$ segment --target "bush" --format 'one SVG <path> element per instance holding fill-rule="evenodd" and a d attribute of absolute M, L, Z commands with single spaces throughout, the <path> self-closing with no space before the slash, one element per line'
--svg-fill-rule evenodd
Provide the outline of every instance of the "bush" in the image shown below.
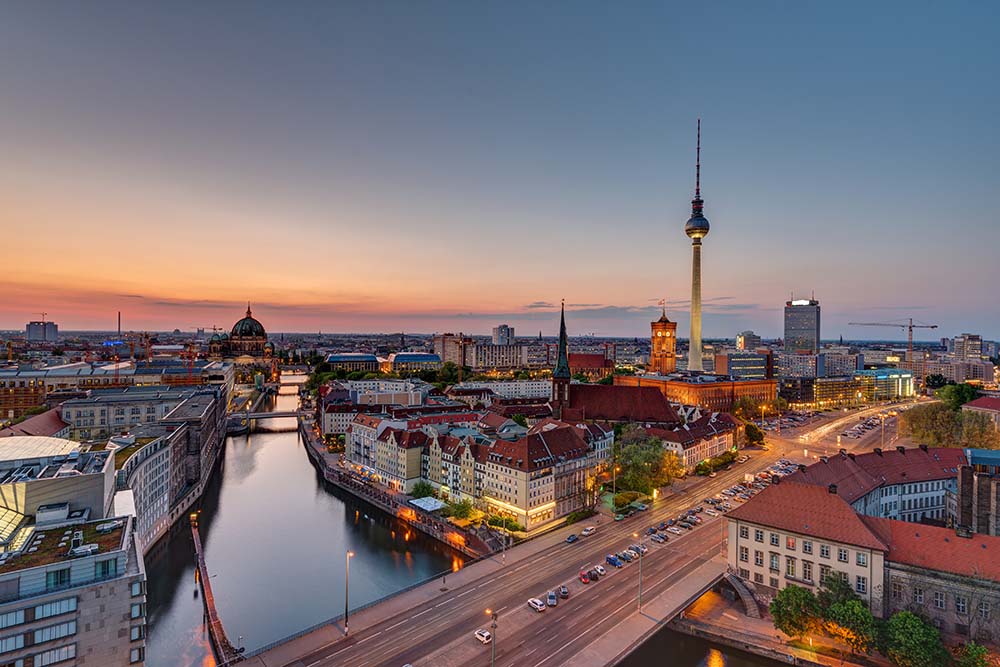
<path fill-rule="evenodd" d="M 511 532 L 523 532 L 525 531 L 524 527 L 511 518 L 495 516 L 492 516 L 487 519 L 487 525 L 494 527 L 502 527 Z"/>
<path fill-rule="evenodd" d="M 590 517 L 596 514 L 596 510 L 588 509 L 574 511 L 567 515 L 566 520 L 566 525 L 570 525 L 572 524 Z"/>
<path fill-rule="evenodd" d="M 425 497 L 434 496 L 434 487 L 428 482 L 421 480 L 415 484 L 410 494 L 412 498 L 416 499 Z"/>
<path fill-rule="evenodd" d="M 635 491 L 625 491 L 627 492 L 622 492 L 615 495 L 613 501 L 616 508 L 624 507 L 644 496 L 640 493 Z"/>

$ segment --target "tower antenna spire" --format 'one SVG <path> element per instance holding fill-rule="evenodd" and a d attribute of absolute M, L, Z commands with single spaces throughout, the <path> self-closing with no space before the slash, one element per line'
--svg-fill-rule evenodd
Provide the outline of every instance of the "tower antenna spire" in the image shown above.
<path fill-rule="evenodd" d="M 697 120 L 697 132 L 696 155 L 696 188 L 695 197 L 700 199 L 700 116 Z"/>

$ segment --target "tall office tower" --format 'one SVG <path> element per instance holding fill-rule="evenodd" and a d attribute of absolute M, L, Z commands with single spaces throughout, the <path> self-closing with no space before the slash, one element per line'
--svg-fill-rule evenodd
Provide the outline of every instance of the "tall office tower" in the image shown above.
<path fill-rule="evenodd" d="M 968 333 L 964 333 L 959 336 L 956 336 L 953 341 L 953 353 L 956 359 L 962 361 L 980 361 L 983 357 L 983 341 L 981 335 Z"/>
<path fill-rule="evenodd" d="M 818 300 L 812 299 L 793 300 L 787 301 L 784 311 L 784 348 L 786 352 L 802 352 L 816 355 L 820 346 L 820 306 Z"/>
<path fill-rule="evenodd" d="M 761 337 L 753 332 L 754 331 L 746 330 L 737 335 L 736 340 L 736 346 L 739 351 L 755 351 L 761 344 Z"/>
<path fill-rule="evenodd" d="M 676 333 L 677 323 L 669 320 L 665 313 L 665 303 L 661 316 L 658 320 L 651 322 L 651 341 L 650 370 L 654 373 L 662 375 L 673 373 L 676 369 Z"/>
<path fill-rule="evenodd" d="M 685 233 L 692 241 L 692 278 L 689 349 L 688 358 L 688 370 L 703 371 L 702 352 L 701 289 L 701 253 L 702 239 L 709 233 L 710 227 L 709 222 L 703 215 L 703 201 L 700 195 L 700 117 L 697 126 L 696 171 L 696 187 L 695 196 L 692 202 L 692 214 L 685 226 Z"/>
<path fill-rule="evenodd" d="M 492 339 L 493 345 L 512 345 L 515 341 L 515 329 L 506 324 L 502 324 L 492 328 Z"/>
<path fill-rule="evenodd" d="M 43 321 L 31 321 L 26 326 L 26 337 L 29 342 L 58 342 L 58 327 L 56 323 Z"/>

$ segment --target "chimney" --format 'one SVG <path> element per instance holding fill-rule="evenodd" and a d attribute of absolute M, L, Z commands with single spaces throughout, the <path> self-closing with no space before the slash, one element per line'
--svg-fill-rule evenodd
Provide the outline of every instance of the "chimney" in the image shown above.
<path fill-rule="evenodd" d="M 838 488 L 836 484 L 830 484 L 828 487 L 828 492 L 831 494 L 836 495 L 837 493 L 837 488 Z"/>
<path fill-rule="evenodd" d="M 846 449 L 842 448 L 839 451 L 840 454 L 842 458 L 846 457 L 847 453 Z"/>
<path fill-rule="evenodd" d="M 798 468 L 800 472 L 805 472 L 807 467 L 805 464 L 799 464 Z"/>
<path fill-rule="evenodd" d="M 877 447 L 873 449 L 874 452 L 877 456 L 882 457 L 883 453 L 883 449 Z"/>
<path fill-rule="evenodd" d="M 920 444 L 919 447 L 923 452 L 927 453 L 928 451 L 928 445 L 926 444 Z"/>
<path fill-rule="evenodd" d="M 896 449 L 900 454 L 905 455 L 905 447 L 900 445 L 901 446 L 897 446 Z"/>
<path fill-rule="evenodd" d="M 849 460 L 855 461 L 856 459 L 856 457 L 854 453 L 848 453 L 847 456 L 851 459 Z"/>
<path fill-rule="evenodd" d="M 826 456 L 821 456 L 820 459 L 821 462 L 825 464 L 828 464 L 829 458 Z"/>

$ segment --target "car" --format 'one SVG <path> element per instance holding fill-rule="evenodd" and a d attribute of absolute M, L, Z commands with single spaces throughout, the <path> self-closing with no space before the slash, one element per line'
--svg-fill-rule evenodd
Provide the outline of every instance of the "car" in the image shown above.
<path fill-rule="evenodd" d="M 550 607 L 554 607 L 558 605 L 558 599 L 557 595 L 555 591 L 550 591 L 547 595 L 546 604 Z"/>
<path fill-rule="evenodd" d="M 689 522 L 692 522 L 696 524 L 699 524 L 703 522 L 702 518 L 696 515 L 691 515 L 693 516 L 689 517 Z"/>
<path fill-rule="evenodd" d="M 634 560 L 636 560 L 640 558 L 640 553 L 636 551 L 635 551 L 630 548 L 631 549 L 627 549 L 625 553 L 630 556 Z"/>
<path fill-rule="evenodd" d="M 661 534 L 657 533 L 657 534 L 652 535 L 650 539 L 658 543 L 664 543 L 668 541 L 667 537 Z"/>
<path fill-rule="evenodd" d="M 614 515 L 614 521 L 621 521 L 626 517 L 622 514 L 619 513 Z"/>
<path fill-rule="evenodd" d="M 536 598 L 530 598 L 528 601 L 528 606 L 533 609 L 537 612 L 545 612 L 546 606 L 540 599 Z"/>
<path fill-rule="evenodd" d="M 593 569 L 597 571 L 597 573 L 601 576 L 603 576 L 607 574 L 607 572 L 603 566 L 598 564 L 599 565 L 595 565 Z"/>
<path fill-rule="evenodd" d="M 715 517 L 719 516 L 719 512 L 713 509 L 707 509 L 705 513 L 710 516 Z"/>
<path fill-rule="evenodd" d="M 657 528 L 660 532 L 661 531 L 665 530 L 668 525 L 666 522 L 661 521 L 658 525 Z"/>
<path fill-rule="evenodd" d="M 702 506 L 696 506 L 698 507 L 694 508 L 694 511 L 698 513 L 702 513 L 703 512 L 705 508 Z"/>
<path fill-rule="evenodd" d="M 713 471 L 709 473 L 708 477 L 713 478 L 717 477 L 717 473 Z"/>
<path fill-rule="evenodd" d="M 646 533 L 648 535 L 653 535 L 656 533 L 657 529 L 656 527 L 651 527 L 647 528 Z"/>
<path fill-rule="evenodd" d="M 684 532 L 675 526 L 670 526 L 672 527 L 668 527 L 667 531 L 672 533 L 676 535 L 680 535 Z"/>
<path fill-rule="evenodd" d="M 592 526 L 586 526 L 581 532 L 581 536 L 588 537 L 592 535 L 596 532 L 596 528 Z"/>
<path fill-rule="evenodd" d="M 579 538 L 576 534 L 570 534 L 566 539 L 565 541 L 570 544 L 577 542 Z"/>
<path fill-rule="evenodd" d="M 648 505 L 641 503 L 640 503 L 636 505 L 636 509 L 640 511 L 645 511 L 649 509 Z"/>
<path fill-rule="evenodd" d="M 626 562 L 631 562 L 634 558 L 634 554 L 627 550 L 617 554 L 618 557 Z"/>
<path fill-rule="evenodd" d="M 606 557 L 606 563 L 614 567 L 619 568 L 623 567 L 623 563 L 618 557 L 613 554 L 608 554 Z"/>
<path fill-rule="evenodd" d="M 488 644 L 492 641 L 492 637 L 491 633 L 487 630 L 483 629 L 477 629 L 474 634 L 476 638 L 483 644 Z"/>
<path fill-rule="evenodd" d="M 578 575 L 579 580 L 584 584 L 589 584 L 590 580 L 588 575 L 586 571 L 581 571 Z"/>
<path fill-rule="evenodd" d="M 669 527 L 674 526 L 676 522 L 675 519 L 671 519 L 673 518 L 669 519 L 666 522 L 667 527 Z"/>
<path fill-rule="evenodd" d="M 686 521 L 681 521 L 678 525 L 683 528 L 687 530 L 691 530 L 694 528 L 694 524 L 690 523 Z"/>
<path fill-rule="evenodd" d="M 599 574 L 595 569 L 592 569 L 588 571 L 588 576 L 592 582 L 597 581 L 598 581 L 600 575 Z"/>
<path fill-rule="evenodd" d="M 558 588 L 558 594 L 561 599 L 568 599 L 569 595 L 569 590 L 567 586 L 563 585 Z"/>

